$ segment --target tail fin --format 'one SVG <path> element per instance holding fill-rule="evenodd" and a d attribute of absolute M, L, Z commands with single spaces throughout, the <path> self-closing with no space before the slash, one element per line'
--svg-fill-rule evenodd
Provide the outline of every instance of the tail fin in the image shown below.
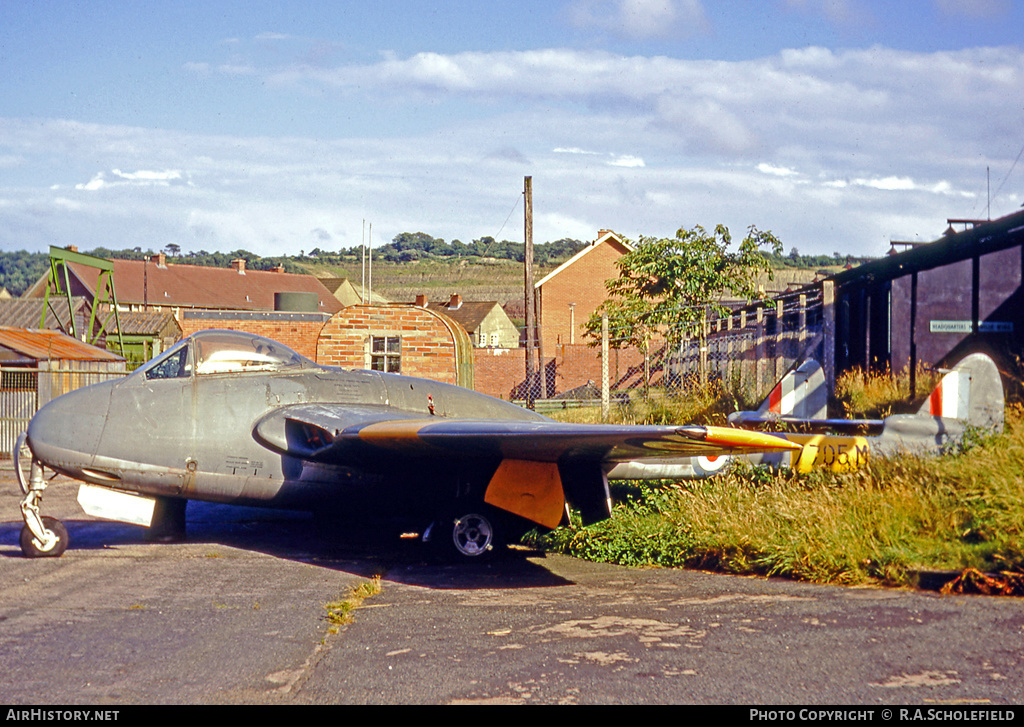
<path fill-rule="evenodd" d="M 946 373 L 918 412 L 919 415 L 935 416 L 964 420 L 968 425 L 984 429 L 1002 430 L 1004 415 L 1004 396 L 1001 377 L 993 359 L 982 353 L 973 353 L 964 358 L 950 371 Z"/>
<path fill-rule="evenodd" d="M 795 369 L 790 370 L 775 386 L 756 412 L 736 412 L 729 416 L 730 423 L 738 424 L 745 422 L 779 419 L 822 420 L 827 419 L 827 401 L 828 395 L 822 369 L 816 361 L 808 360 Z"/>

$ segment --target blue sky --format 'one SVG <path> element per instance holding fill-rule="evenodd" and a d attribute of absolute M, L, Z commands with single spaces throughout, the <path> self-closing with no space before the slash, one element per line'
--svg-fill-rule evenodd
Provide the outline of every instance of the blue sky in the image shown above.
<path fill-rule="evenodd" d="M 185 250 L 247 250 L 268 255 L 359 245 L 366 219 L 379 245 L 403 231 L 421 231 L 450 240 L 487 236 L 522 240 L 522 177 L 534 176 L 535 240 L 591 239 L 604 227 L 631 237 L 671 235 L 677 228 L 724 223 L 740 234 L 749 224 L 774 231 L 787 247 L 810 253 L 883 254 L 890 239 L 935 239 L 951 217 L 986 217 L 986 167 L 990 170 L 993 218 L 1017 210 L 1024 199 L 1024 64 L 1024 4 L 1001 0 L 920 0 L 896 3 L 870 0 L 576 0 L 461 2 L 63 2 L 0 0 L 0 249 L 45 250 L 49 244 L 160 249 L 173 242 Z"/>

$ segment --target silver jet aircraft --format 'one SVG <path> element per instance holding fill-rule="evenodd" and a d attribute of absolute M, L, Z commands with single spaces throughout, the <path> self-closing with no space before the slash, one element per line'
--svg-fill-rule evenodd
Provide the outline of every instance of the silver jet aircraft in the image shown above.
<path fill-rule="evenodd" d="M 411 527 L 442 554 L 469 559 L 485 557 L 535 524 L 554 529 L 572 504 L 589 524 L 611 516 L 608 475 L 619 462 L 800 449 L 798 445 L 771 434 L 721 427 L 588 425 L 559 423 L 512 404 L 451 385 L 394 374 L 321 366 L 270 339 L 234 331 L 203 331 L 188 338 L 123 379 L 76 390 L 49 403 L 35 415 L 15 446 L 16 469 L 23 491 L 21 548 L 28 557 L 61 555 L 68 543 L 67 529 L 55 518 L 40 515 L 46 469 L 81 480 L 79 503 L 92 515 L 148 526 L 158 539 L 183 537 L 187 499 L 306 510 L 319 514 L 387 518 Z M 27 478 L 22 459 L 32 459 Z"/>

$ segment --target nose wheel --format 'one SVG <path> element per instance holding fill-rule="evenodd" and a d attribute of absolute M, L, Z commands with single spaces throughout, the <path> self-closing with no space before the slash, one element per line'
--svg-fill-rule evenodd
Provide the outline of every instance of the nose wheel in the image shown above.
<path fill-rule="evenodd" d="M 25 496 L 21 503 L 21 509 L 25 524 L 22 528 L 19 541 L 23 554 L 27 557 L 58 557 L 66 550 L 68 543 L 68 534 L 64 525 L 58 519 L 46 516 L 41 516 L 39 508 L 43 493 L 47 486 L 42 476 L 42 465 L 33 458 L 26 444 L 26 433 L 21 433 L 16 442 L 13 453 L 15 475 Z M 22 463 L 25 458 L 31 458 L 30 475 L 26 480 Z"/>
<path fill-rule="evenodd" d="M 59 557 L 66 549 L 68 542 L 68 534 L 66 528 L 60 520 L 48 516 L 40 517 L 43 533 L 43 538 L 38 538 L 27 524 L 22 528 L 20 536 L 20 546 L 24 555 L 31 558 L 44 557 Z"/>

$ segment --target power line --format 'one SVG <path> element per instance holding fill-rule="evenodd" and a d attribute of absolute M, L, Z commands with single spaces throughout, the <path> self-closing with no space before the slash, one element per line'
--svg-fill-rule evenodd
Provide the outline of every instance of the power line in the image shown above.
<path fill-rule="evenodd" d="M 1024 153 L 1024 146 L 1022 146 L 1015 160 L 994 193 L 992 195 L 990 201 L 998 196 L 1000 191 Z"/>
<path fill-rule="evenodd" d="M 524 196 L 521 192 L 517 197 L 516 200 L 505 221 L 497 233 L 492 239 L 492 244 L 497 241 L 502 232 L 507 225 L 509 220 L 518 207 L 519 200 Z M 488 245 L 484 252 L 483 256 L 485 256 L 489 250 L 491 245 Z"/>

